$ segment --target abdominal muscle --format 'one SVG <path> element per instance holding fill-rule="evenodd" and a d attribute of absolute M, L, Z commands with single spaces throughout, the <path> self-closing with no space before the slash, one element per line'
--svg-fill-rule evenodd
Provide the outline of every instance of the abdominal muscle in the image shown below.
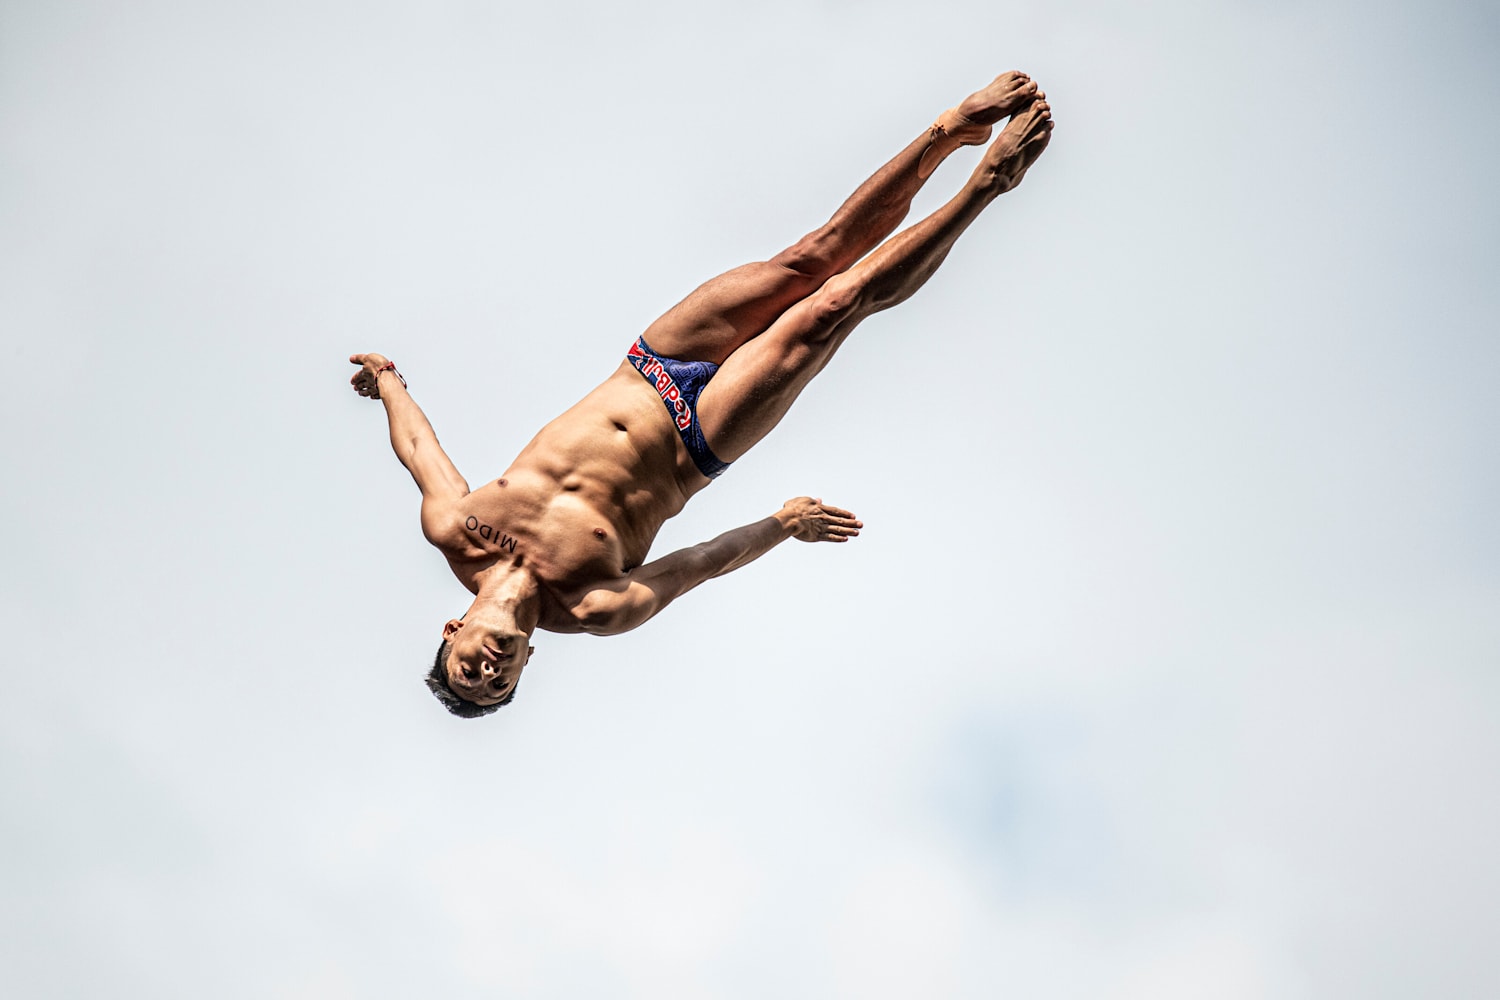
<path fill-rule="evenodd" d="M 690 496 L 709 483 L 694 467 L 659 396 L 627 362 L 603 383 L 538 433 L 501 477 L 481 486 L 455 504 L 456 528 L 463 534 L 463 557 L 443 546 L 457 576 L 473 589 L 463 567 L 496 558 L 518 560 L 566 604 L 569 596 L 623 576 L 642 562 L 663 522 L 680 511 Z"/>

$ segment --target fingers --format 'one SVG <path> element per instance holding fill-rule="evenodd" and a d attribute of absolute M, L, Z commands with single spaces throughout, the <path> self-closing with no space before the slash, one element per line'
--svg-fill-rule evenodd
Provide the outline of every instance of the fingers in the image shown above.
<path fill-rule="evenodd" d="M 360 395 L 373 399 L 380 399 L 378 384 L 373 376 L 366 370 L 362 370 L 350 378 L 351 387 Z"/>
<path fill-rule="evenodd" d="M 863 524 L 849 512 L 836 508 L 822 506 L 823 514 L 812 519 L 815 531 L 815 540 L 842 543 L 859 536 Z"/>
<path fill-rule="evenodd" d="M 842 529 L 857 529 L 863 527 L 862 522 L 857 519 L 853 512 L 819 502 L 817 518 L 821 524 Z"/>

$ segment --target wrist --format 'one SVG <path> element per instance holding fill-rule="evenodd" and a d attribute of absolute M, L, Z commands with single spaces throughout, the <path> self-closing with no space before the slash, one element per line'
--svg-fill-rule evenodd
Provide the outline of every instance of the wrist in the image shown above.
<path fill-rule="evenodd" d="M 406 380 L 395 366 L 394 362 L 387 360 L 384 365 L 376 369 L 375 374 L 375 378 L 378 384 L 382 375 L 390 375 L 400 382 L 401 388 L 406 388 L 407 384 Z"/>

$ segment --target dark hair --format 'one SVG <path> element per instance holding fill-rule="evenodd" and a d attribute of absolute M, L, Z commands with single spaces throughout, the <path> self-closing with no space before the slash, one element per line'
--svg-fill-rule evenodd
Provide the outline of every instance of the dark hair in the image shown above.
<path fill-rule="evenodd" d="M 493 713 L 513 700 L 519 684 L 519 678 L 504 699 L 491 705 L 480 705 L 460 697 L 448 684 L 447 663 L 451 650 L 451 644 L 446 639 L 440 644 L 433 666 L 425 678 L 427 686 L 450 713 L 463 718 L 479 718 Z"/>

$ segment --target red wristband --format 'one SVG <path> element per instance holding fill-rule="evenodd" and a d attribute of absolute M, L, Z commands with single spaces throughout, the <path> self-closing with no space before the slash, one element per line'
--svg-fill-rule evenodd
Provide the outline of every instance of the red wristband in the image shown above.
<path fill-rule="evenodd" d="M 378 369 L 376 373 L 377 377 L 382 372 L 389 370 L 396 374 L 404 389 L 408 384 L 393 362 L 388 361 L 385 365 Z"/>

